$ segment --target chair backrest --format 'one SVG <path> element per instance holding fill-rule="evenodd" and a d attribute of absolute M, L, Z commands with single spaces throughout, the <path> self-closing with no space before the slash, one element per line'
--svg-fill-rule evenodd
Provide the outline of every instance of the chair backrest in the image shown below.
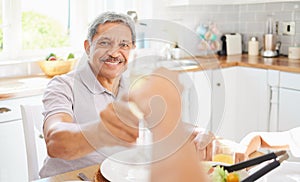
<path fill-rule="evenodd" d="M 21 110 L 22 118 L 24 133 L 26 148 L 27 157 L 28 177 L 29 181 L 35 180 L 40 178 L 39 175 L 39 171 L 43 164 L 44 159 L 47 155 L 47 151 L 46 146 L 43 135 L 43 114 L 42 116 L 43 106 L 41 105 L 21 105 Z"/>

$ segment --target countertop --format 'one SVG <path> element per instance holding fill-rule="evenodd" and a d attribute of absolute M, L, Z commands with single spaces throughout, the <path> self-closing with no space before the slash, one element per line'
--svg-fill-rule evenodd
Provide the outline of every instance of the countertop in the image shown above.
<path fill-rule="evenodd" d="M 299 73 L 300 73 L 300 60 L 293 60 L 289 59 L 286 57 L 266 58 L 259 56 L 249 56 L 246 54 L 241 54 L 243 55 L 220 56 L 216 56 L 196 57 L 194 60 L 198 61 L 199 65 L 200 63 L 200 68 L 196 68 L 189 71 L 198 71 L 204 69 L 213 69 L 230 67 L 237 66 L 250 67 L 254 68 L 269 69 L 288 72 Z"/>
<path fill-rule="evenodd" d="M 189 69 L 183 71 L 197 71 L 209 69 L 214 69 L 230 67 L 237 66 L 247 67 L 276 70 L 295 73 L 300 73 L 300 60 L 291 60 L 286 57 L 266 58 L 259 56 L 248 56 L 246 53 L 241 55 L 224 56 L 222 57 L 214 55 L 210 56 L 201 56 L 193 58 L 186 58 L 184 59 L 194 60 L 198 62 L 199 66 L 194 67 Z M 28 77 L 6 78 L 0 78 L 0 101 L 6 99 L 18 97 L 22 97 L 34 95 L 42 94 L 50 78 L 43 75 L 35 75 Z"/>
<path fill-rule="evenodd" d="M 43 93 L 46 86 L 50 79 L 50 78 L 43 75 L 31 75 L 33 76 L 24 77 L 4 78 L 0 78 L 0 101 L 3 100 L 13 98 L 31 96 L 35 95 L 39 95 Z"/>

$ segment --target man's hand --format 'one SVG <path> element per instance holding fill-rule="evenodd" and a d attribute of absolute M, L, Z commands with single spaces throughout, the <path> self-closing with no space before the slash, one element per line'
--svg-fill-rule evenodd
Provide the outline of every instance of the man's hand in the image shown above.
<path fill-rule="evenodd" d="M 195 138 L 193 140 L 194 143 L 196 148 L 197 153 L 201 161 L 202 160 L 207 161 L 211 161 L 212 159 L 212 141 L 213 141 L 215 137 L 213 133 L 209 132 L 210 133 L 206 133 L 203 131 L 196 130 L 194 136 L 195 134 Z"/>
<path fill-rule="evenodd" d="M 135 142 L 138 136 L 138 119 L 131 111 L 126 102 L 116 102 L 109 104 L 106 108 L 106 109 L 101 112 L 100 115 L 102 122 L 101 122 L 107 130 L 112 136 L 117 138 L 125 142 L 131 143 Z"/>

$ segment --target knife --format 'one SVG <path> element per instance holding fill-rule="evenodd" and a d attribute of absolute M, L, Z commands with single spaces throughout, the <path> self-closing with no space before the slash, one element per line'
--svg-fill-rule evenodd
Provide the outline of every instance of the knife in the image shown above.
<path fill-rule="evenodd" d="M 91 181 L 85 174 L 81 172 L 81 173 L 78 174 L 78 177 L 83 181 Z"/>

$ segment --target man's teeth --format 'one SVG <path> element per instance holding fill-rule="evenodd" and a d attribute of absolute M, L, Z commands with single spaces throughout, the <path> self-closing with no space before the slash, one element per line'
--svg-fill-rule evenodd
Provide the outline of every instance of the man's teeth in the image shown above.
<path fill-rule="evenodd" d="M 106 61 L 105 63 L 107 64 L 114 65 L 121 63 L 118 61 L 114 62 L 110 62 Z"/>

